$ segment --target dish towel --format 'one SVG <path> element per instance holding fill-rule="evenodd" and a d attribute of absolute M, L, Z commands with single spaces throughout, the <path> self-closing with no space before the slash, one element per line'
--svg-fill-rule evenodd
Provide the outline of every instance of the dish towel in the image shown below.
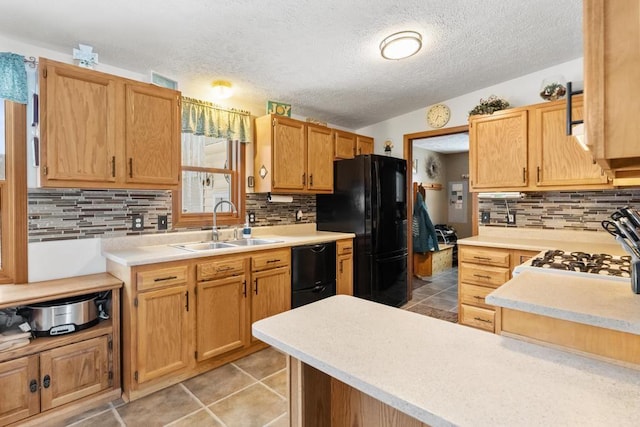
<path fill-rule="evenodd" d="M 436 230 L 429 216 L 424 199 L 420 193 L 418 193 L 413 212 L 413 228 L 412 232 L 413 236 L 413 251 L 419 253 L 425 253 L 431 251 L 439 251 Z"/>
<path fill-rule="evenodd" d="M 8 52 L 0 52 L 0 97 L 17 103 L 26 104 L 28 95 L 27 84 L 27 75 L 24 60 L 24 56 Z"/>

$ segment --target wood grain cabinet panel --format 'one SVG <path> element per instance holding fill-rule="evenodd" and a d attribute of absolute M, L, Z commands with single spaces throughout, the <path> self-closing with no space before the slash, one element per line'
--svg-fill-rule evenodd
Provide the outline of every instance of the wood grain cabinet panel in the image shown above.
<path fill-rule="evenodd" d="M 106 335 L 96 338 L 61 347 L 40 353 L 41 406 L 44 411 L 96 393 L 109 388 L 109 360 L 108 339 Z"/>
<path fill-rule="evenodd" d="M 359 155 L 374 154 L 374 138 L 369 137 L 361 135 L 356 135 L 356 154 Z"/>
<path fill-rule="evenodd" d="M 196 352 L 198 361 L 202 361 L 243 347 L 247 345 L 247 322 L 246 311 L 248 291 L 246 276 L 242 274 L 221 279 L 197 283 L 197 313 L 196 320 L 197 342 Z"/>
<path fill-rule="evenodd" d="M 354 275 L 353 266 L 353 242 L 350 238 L 346 240 L 340 240 L 336 242 L 337 263 L 336 268 L 336 293 L 338 294 L 353 295 L 353 273 Z"/>
<path fill-rule="evenodd" d="M 45 59 L 40 59 L 41 75 L 40 87 L 41 117 L 41 177 L 43 185 L 47 185 L 49 181 L 75 181 L 87 184 L 95 182 L 115 182 L 117 116 L 116 111 L 117 84 L 115 79 L 106 74 L 93 72 L 74 66 L 56 63 Z"/>
<path fill-rule="evenodd" d="M 308 188 L 314 191 L 320 191 L 333 192 L 333 153 L 332 132 L 330 128 L 308 125 L 307 123 L 307 168 L 309 177 Z"/>
<path fill-rule="evenodd" d="M 334 130 L 334 138 L 335 148 L 334 157 L 337 159 L 349 159 L 354 158 L 355 154 L 356 146 L 356 135 L 349 132 L 338 130 Z"/>
<path fill-rule="evenodd" d="M 32 355 L 0 363 L 0 425 L 7 425 L 27 418 L 40 412 L 39 373 L 39 359 L 38 355 Z"/>
<path fill-rule="evenodd" d="M 305 190 L 307 183 L 307 177 L 305 161 L 307 149 L 306 144 L 306 136 L 304 123 L 292 119 L 288 119 L 279 117 L 274 119 L 273 126 L 273 153 L 272 182 L 273 190 Z"/>
<path fill-rule="evenodd" d="M 252 273 L 251 300 L 251 323 L 291 309 L 291 278 L 289 266 L 256 272 Z M 253 342 L 258 340 L 252 337 Z"/>

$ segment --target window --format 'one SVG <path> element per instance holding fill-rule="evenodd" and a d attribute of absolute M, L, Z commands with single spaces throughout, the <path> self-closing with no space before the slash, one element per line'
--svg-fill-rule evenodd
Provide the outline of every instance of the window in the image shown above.
<path fill-rule="evenodd" d="M 23 283 L 27 281 L 27 214 L 26 179 L 26 106 L 7 101 L 0 100 L 0 156 L 1 160 L 0 185 L 0 283 Z"/>
<path fill-rule="evenodd" d="M 187 226 L 205 226 L 213 224 L 213 209 L 215 204 L 223 200 L 232 202 L 239 212 L 234 213 L 228 204 L 222 204 L 217 210 L 217 225 L 231 225 L 244 223 L 244 164 L 245 150 L 244 145 L 237 141 L 229 141 L 225 139 L 187 133 L 182 133 L 182 152 L 181 189 L 173 193 L 173 225 L 182 227 Z"/>

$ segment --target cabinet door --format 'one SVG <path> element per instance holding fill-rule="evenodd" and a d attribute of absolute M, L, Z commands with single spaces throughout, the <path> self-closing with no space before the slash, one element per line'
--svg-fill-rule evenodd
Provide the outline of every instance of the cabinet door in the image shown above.
<path fill-rule="evenodd" d="M 562 186 L 573 185 L 606 184 L 608 179 L 601 168 L 592 159 L 591 153 L 582 149 L 572 136 L 566 136 L 566 102 L 562 101 L 546 106 L 536 108 L 534 125 L 532 146 L 535 146 L 537 160 L 536 171 L 536 186 L 549 186 L 558 185 Z M 575 120 L 581 120 L 583 116 L 582 99 L 576 98 L 573 102 L 573 116 Z"/>
<path fill-rule="evenodd" d="M 273 178 L 272 186 L 274 190 L 302 190 L 306 189 L 307 178 L 305 161 L 306 159 L 306 145 L 305 124 L 296 120 L 279 117 L 273 120 Z"/>
<path fill-rule="evenodd" d="M 498 189 L 512 187 L 527 187 L 527 110 L 522 110 L 517 112 L 497 113 L 490 116 L 472 117 L 470 121 L 470 162 L 471 184 L 472 189 Z"/>
<path fill-rule="evenodd" d="M 336 288 L 337 294 L 353 295 L 353 258 L 351 254 L 345 255 L 337 255 L 337 280 Z"/>
<path fill-rule="evenodd" d="M 331 129 L 323 127 L 318 127 L 307 125 L 307 147 L 308 156 L 307 161 L 309 178 L 308 189 L 314 192 L 333 192 L 333 152 L 332 133 Z"/>
<path fill-rule="evenodd" d="M 115 182 L 116 128 L 116 81 L 110 76 L 94 71 L 41 59 L 40 89 L 41 115 L 41 176 L 43 185 L 47 186 L 47 180 L 79 181 L 84 182 Z"/>
<path fill-rule="evenodd" d="M 197 327 L 197 360 L 201 361 L 243 347 L 247 344 L 246 306 L 248 289 L 245 274 L 216 280 L 197 283 Z"/>
<path fill-rule="evenodd" d="M 41 406 L 44 411 L 96 393 L 109 388 L 109 363 L 108 336 L 103 336 L 60 347 L 40 353 Z"/>
<path fill-rule="evenodd" d="M 138 293 L 137 322 L 137 361 L 138 383 L 142 383 L 182 369 L 188 366 L 190 347 L 188 313 L 188 299 L 187 284 L 155 291 Z"/>
<path fill-rule="evenodd" d="M 40 412 L 40 403 L 38 367 L 38 355 L 33 355 L 0 363 L 0 425 L 6 425 L 23 419 L 36 414 Z"/>
<path fill-rule="evenodd" d="M 356 142 L 356 138 L 355 134 L 350 133 L 337 130 L 334 130 L 335 146 L 335 158 L 340 159 L 349 159 L 354 158 Z"/>
<path fill-rule="evenodd" d="M 370 137 L 365 136 L 357 135 L 356 140 L 356 151 L 357 155 L 373 154 L 374 148 L 374 139 Z"/>
<path fill-rule="evenodd" d="M 126 110 L 125 114 L 126 132 L 125 138 L 126 168 L 126 181 L 130 183 L 158 184 L 171 186 L 177 184 L 179 180 L 180 156 L 180 123 L 179 94 L 175 91 L 146 84 L 137 85 L 129 82 L 126 86 Z"/>
<path fill-rule="evenodd" d="M 289 266 L 275 269 L 257 272 L 253 273 L 251 291 L 251 323 L 291 309 L 291 279 Z M 253 342 L 256 339 L 252 338 Z"/>

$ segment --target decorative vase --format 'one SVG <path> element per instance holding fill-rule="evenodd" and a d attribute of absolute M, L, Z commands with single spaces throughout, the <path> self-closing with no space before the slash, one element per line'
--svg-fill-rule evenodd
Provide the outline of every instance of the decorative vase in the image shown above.
<path fill-rule="evenodd" d="M 560 75 L 556 75 L 543 79 L 540 89 L 540 95 L 542 99 L 549 101 L 554 101 L 563 97 L 566 95 L 566 81 L 564 77 Z"/>

